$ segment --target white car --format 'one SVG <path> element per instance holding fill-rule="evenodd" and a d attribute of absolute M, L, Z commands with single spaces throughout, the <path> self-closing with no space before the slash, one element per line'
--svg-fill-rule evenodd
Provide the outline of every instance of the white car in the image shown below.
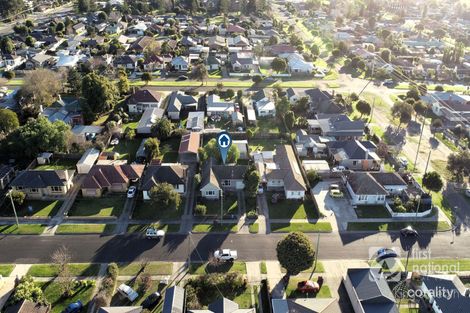
<path fill-rule="evenodd" d="M 342 172 L 346 170 L 347 169 L 343 166 L 337 166 L 332 168 L 332 172 Z"/>
<path fill-rule="evenodd" d="M 258 186 L 258 194 L 263 194 L 264 192 L 264 188 L 262 186 Z"/>
<path fill-rule="evenodd" d="M 228 261 L 233 261 L 237 259 L 238 257 L 237 251 L 235 250 L 226 249 L 222 249 L 214 252 L 214 257 L 219 260 Z"/>
<path fill-rule="evenodd" d="M 118 292 L 132 302 L 138 298 L 139 294 L 129 286 L 125 284 L 121 284 L 118 288 Z"/>
<path fill-rule="evenodd" d="M 110 141 L 110 145 L 114 146 L 119 144 L 119 139 L 117 138 L 115 138 Z"/>
<path fill-rule="evenodd" d="M 127 198 L 134 198 L 136 194 L 137 188 L 135 186 L 131 186 L 128 190 L 127 194 Z"/>
<path fill-rule="evenodd" d="M 159 230 L 151 227 L 146 230 L 146 238 L 148 239 L 159 238 L 163 238 L 165 235 L 165 231 L 163 230 Z"/>

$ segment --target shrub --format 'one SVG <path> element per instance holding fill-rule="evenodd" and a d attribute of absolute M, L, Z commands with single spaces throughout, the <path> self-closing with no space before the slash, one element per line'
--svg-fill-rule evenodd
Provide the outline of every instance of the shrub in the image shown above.
<path fill-rule="evenodd" d="M 7 79 L 8 80 L 14 79 L 15 77 L 15 72 L 11 71 L 6 71 L 3 73 L 3 77 Z"/>
<path fill-rule="evenodd" d="M 205 205 L 199 204 L 197 206 L 196 204 L 195 211 L 195 215 L 202 216 L 206 215 L 207 213 L 207 207 Z"/>
<path fill-rule="evenodd" d="M 25 197 L 25 193 L 21 191 L 16 191 L 16 190 L 11 192 L 11 197 L 16 205 L 22 205 L 24 203 Z"/>
<path fill-rule="evenodd" d="M 34 283 L 33 277 L 26 275 L 20 281 L 9 300 L 10 304 L 14 304 L 19 302 L 23 300 L 28 300 L 34 302 L 42 303 L 46 304 L 46 300 L 40 287 Z"/>
<path fill-rule="evenodd" d="M 118 265 L 114 262 L 109 264 L 107 270 L 109 277 L 110 277 L 115 280 L 117 278 L 119 271 Z"/>
<path fill-rule="evenodd" d="M 256 75 L 252 77 L 253 82 L 256 84 L 260 83 L 262 81 L 262 77 L 260 75 Z"/>
<path fill-rule="evenodd" d="M 256 211 L 252 210 L 248 212 L 247 211 L 246 218 L 251 219 L 257 219 L 258 217 L 258 215 Z"/>

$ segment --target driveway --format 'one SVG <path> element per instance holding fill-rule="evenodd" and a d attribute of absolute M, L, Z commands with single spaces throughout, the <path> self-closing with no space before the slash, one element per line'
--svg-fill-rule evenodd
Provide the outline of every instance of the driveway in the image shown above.
<path fill-rule="evenodd" d="M 356 215 L 350 204 L 349 200 L 346 195 L 345 191 L 345 198 L 331 198 L 328 194 L 330 184 L 334 183 L 338 183 L 338 180 L 326 180 L 328 181 L 323 181 L 317 184 L 312 190 L 314 196 L 320 212 L 325 215 L 332 225 L 333 229 L 335 229 L 335 225 L 338 230 L 346 230 L 348 222 L 352 220 L 357 219 Z"/>

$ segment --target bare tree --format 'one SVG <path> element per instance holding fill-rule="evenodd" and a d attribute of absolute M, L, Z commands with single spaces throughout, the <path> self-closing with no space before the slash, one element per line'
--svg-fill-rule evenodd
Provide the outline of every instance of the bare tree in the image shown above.
<path fill-rule="evenodd" d="M 69 264 L 71 259 L 71 255 L 69 250 L 64 246 L 59 247 L 52 255 L 52 262 L 57 266 L 57 270 L 58 276 L 57 275 L 59 286 L 60 286 L 60 290 L 64 296 L 68 297 L 72 295 L 74 282 L 70 271 Z"/>

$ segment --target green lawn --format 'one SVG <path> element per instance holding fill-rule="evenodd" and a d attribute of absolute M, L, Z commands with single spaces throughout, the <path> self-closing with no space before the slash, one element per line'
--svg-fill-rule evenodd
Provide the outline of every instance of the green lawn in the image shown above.
<path fill-rule="evenodd" d="M 20 224 L 18 228 L 17 225 L 0 225 L 0 234 L 25 235 L 37 235 L 43 233 L 44 229 L 45 229 L 46 225 L 36 224 Z"/>
<path fill-rule="evenodd" d="M 141 141 L 139 140 L 133 139 L 135 140 L 121 140 L 118 145 L 114 146 L 110 146 L 104 151 L 107 152 L 115 152 L 119 153 L 119 159 L 124 159 L 128 160 L 128 163 L 133 162 L 136 156 L 136 153 L 140 145 Z"/>
<path fill-rule="evenodd" d="M 77 161 L 79 160 L 63 159 L 55 159 L 49 164 L 39 165 L 34 169 L 37 170 L 66 170 L 75 169 Z"/>
<path fill-rule="evenodd" d="M 266 193 L 267 200 L 269 209 L 269 215 L 270 219 L 305 219 L 307 218 L 312 219 L 319 218 L 315 208 L 315 204 L 310 200 L 298 201 L 300 200 L 280 200 L 276 203 L 271 203 L 271 199 L 272 193 Z"/>
<path fill-rule="evenodd" d="M 85 277 L 98 275 L 99 270 L 101 265 L 97 263 L 73 263 L 69 265 L 70 272 L 72 276 L 85 276 Z M 34 277 L 54 277 L 58 275 L 58 266 L 54 264 L 35 264 L 30 267 L 27 274 Z"/>
<path fill-rule="evenodd" d="M 238 231 L 238 227 L 236 223 L 224 223 L 220 224 L 220 223 L 215 225 L 213 224 L 206 224 L 202 223 L 200 224 L 193 224 L 192 231 L 193 232 L 203 232 L 201 233 L 210 232 L 236 232 Z"/>
<path fill-rule="evenodd" d="M 270 117 L 272 118 L 261 118 L 257 120 L 257 123 L 255 127 L 251 127 L 249 128 L 254 129 L 257 134 L 280 134 L 283 129 L 284 131 L 284 128 L 281 122 L 276 118 Z M 266 141 L 270 141 L 267 138 Z"/>
<path fill-rule="evenodd" d="M 0 276 L 7 277 L 8 277 L 13 270 L 15 266 L 14 264 L 0 264 Z"/>
<path fill-rule="evenodd" d="M 56 234 L 104 234 L 109 235 L 113 233 L 115 229 L 116 225 L 114 224 L 60 224 L 56 231 Z"/>
<path fill-rule="evenodd" d="M 401 229 L 411 224 L 415 229 L 420 230 L 433 231 L 440 231 L 449 230 L 450 226 L 447 222 L 443 221 L 438 222 L 417 222 L 419 223 L 411 222 L 392 222 L 388 223 L 374 222 L 352 222 L 348 223 L 347 230 L 352 231 L 396 231 Z"/>
<path fill-rule="evenodd" d="M 113 196 L 109 196 L 98 198 L 77 198 L 71 208 L 69 212 L 69 216 L 73 216 L 104 217 L 114 216 L 119 217 L 122 212 L 126 198 L 121 195 L 117 195 Z"/>
<path fill-rule="evenodd" d="M 252 302 L 252 292 L 250 287 L 247 287 L 244 292 L 239 294 L 232 299 L 232 301 L 236 302 L 238 304 L 241 309 L 245 309 L 252 308 L 254 304 Z M 257 298 L 257 294 L 255 294 L 253 296 L 255 300 Z"/>
<path fill-rule="evenodd" d="M 423 273 L 430 272 L 445 272 L 450 273 L 459 272 L 470 271 L 470 259 L 439 259 L 433 258 L 431 259 L 409 259 L 407 269 L 411 271 L 419 272 Z M 403 259 L 402 262 L 404 264 L 407 262 Z"/>
<path fill-rule="evenodd" d="M 385 207 L 386 206 L 378 205 L 360 205 L 355 208 L 356 214 L 358 218 L 389 218 L 391 217 L 388 211 Z"/>
<path fill-rule="evenodd" d="M 237 196 L 233 195 L 225 195 L 224 193 L 223 202 L 223 215 L 228 214 L 237 214 L 238 212 L 238 201 Z M 220 198 L 219 200 L 210 200 L 202 199 L 200 200 L 199 200 L 198 204 L 202 204 L 206 206 L 207 210 L 207 215 L 216 215 L 220 217 L 221 202 Z"/>
<path fill-rule="evenodd" d="M 143 272 L 152 275 L 171 275 L 173 270 L 173 264 L 170 262 L 149 262 L 145 267 L 145 269 L 142 269 L 142 264 L 138 262 L 134 262 L 130 263 L 118 263 L 119 271 L 119 275 L 124 276 L 134 276 Z"/>
<path fill-rule="evenodd" d="M 53 216 L 57 213 L 60 208 L 63 202 L 59 200 L 51 200 L 47 201 L 37 200 L 25 200 L 23 204 L 19 206 L 16 206 L 16 210 L 19 217 L 28 216 L 42 217 Z M 7 216 L 9 217 L 14 216 L 13 208 L 11 207 L 11 203 L 8 198 L 0 211 L 0 216 Z M 30 208 L 33 210 L 30 212 Z"/>
<path fill-rule="evenodd" d="M 316 264 L 314 273 L 325 273 L 325 270 L 322 262 L 318 261 L 317 260 L 317 264 Z M 313 270 L 313 266 L 305 270 L 301 271 L 301 273 L 312 273 L 314 269 Z M 281 266 L 281 271 L 282 273 L 286 273 L 288 271 L 282 267 Z"/>
<path fill-rule="evenodd" d="M 291 232 L 295 231 L 306 232 L 331 232 L 332 230 L 331 224 L 328 222 L 319 222 L 315 223 L 271 223 L 271 232 Z"/>
<path fill-rule="evenodd" d="M 263 151 L 274 151 L 277 146 L 280 145 L 284 144 L 288 144 L 287 140 L 277 139 L 250 139 L 248 143 L 249 143 L 249 148 L 251 152 L 258 151 L 256 150 Z"/>
<path fill-rule="evenodd" d="M 242 274 L 246 274 L 246 266 L 245 262 L 236 261 L 234 262 L 223 262 L 219 264 L 213 265 L 206 263 L 191 263 L 189 268 L 188 273 L 192 275 L 201 275 L 209 273 L 220 273 L 237 272 Z"/>
<path fill-rule="evenodd" d="M 69 304 L 80 300 L 85 307 L 82 311 L 85 312 L 87 311 L 87 307 L 93 296 L 94 287 L 92 286 L 82 287 L 75 290 L 72 297 L 66 298 L 62 297 L 60 290 L 60 284 L 56 282 L 41 282 L 37 284 L 43 289 L 44 295 L 47 300 L 51 305 L 52 308 L 50 312 L 53 313 L 59 313 L 63 311 Z"/>
<path fill-rule="evenodd" d="M 297 291 L 297 286 L 298 282 L 302 281 L 304 279 L 299 279 L 291 278 L 288 285 L 286 289 L 286 297 L 289 298 L 329 298 L 331 297 L 331 293 L 329 287 L 325 284 L 324 283 L 320 290 L 317 294 L 310 293 L 308 294 Z"/>
<path fill-rule="evenodd" d="M 435 133 L 435 137 L 446 146 L 451 150 L 454 152 L 458 152 L 459 150 L 458 146 L 457 148 L 453 141 L 450 140 L 445 137 L 444 136 L 442 133 Z"/>
<path fill-rule="evenodd" d="M 175 210 L 167 208 L 158 208 L 154 206 L 153 202 L 149 200 L 145 201 L 139 199 L 137 202 L 132 215 L 133 219 L 144 220 L 178 219 L 180 219 L 184 211 L 184 200 L 183 197 L 180 206 L 178 210 Z"/>
<path fill-rule="evenodd" d="M 267 274 L 267 266 L 265 261 L 261 261 L 260 264 L 260 273 L 263 274 Z"/>
<path fill-rule="evenodd" d="M 136 232 L 145 233 L 146 229 L 151 226 L 160 229 L 164 230 L 167 233 L 178 232 L 180 228 L 180 224 L 166 224 L 157 223 L 153 224 L 129 224 L 127 230 L 127 232 L 132 233 Z"/>
<path fill-rule="evenodd" d="M 259 231 L 259 224 L 256 222 L 249 225 L 249 232 L 255 234 L 253 233 L 258 233 Z"/>

